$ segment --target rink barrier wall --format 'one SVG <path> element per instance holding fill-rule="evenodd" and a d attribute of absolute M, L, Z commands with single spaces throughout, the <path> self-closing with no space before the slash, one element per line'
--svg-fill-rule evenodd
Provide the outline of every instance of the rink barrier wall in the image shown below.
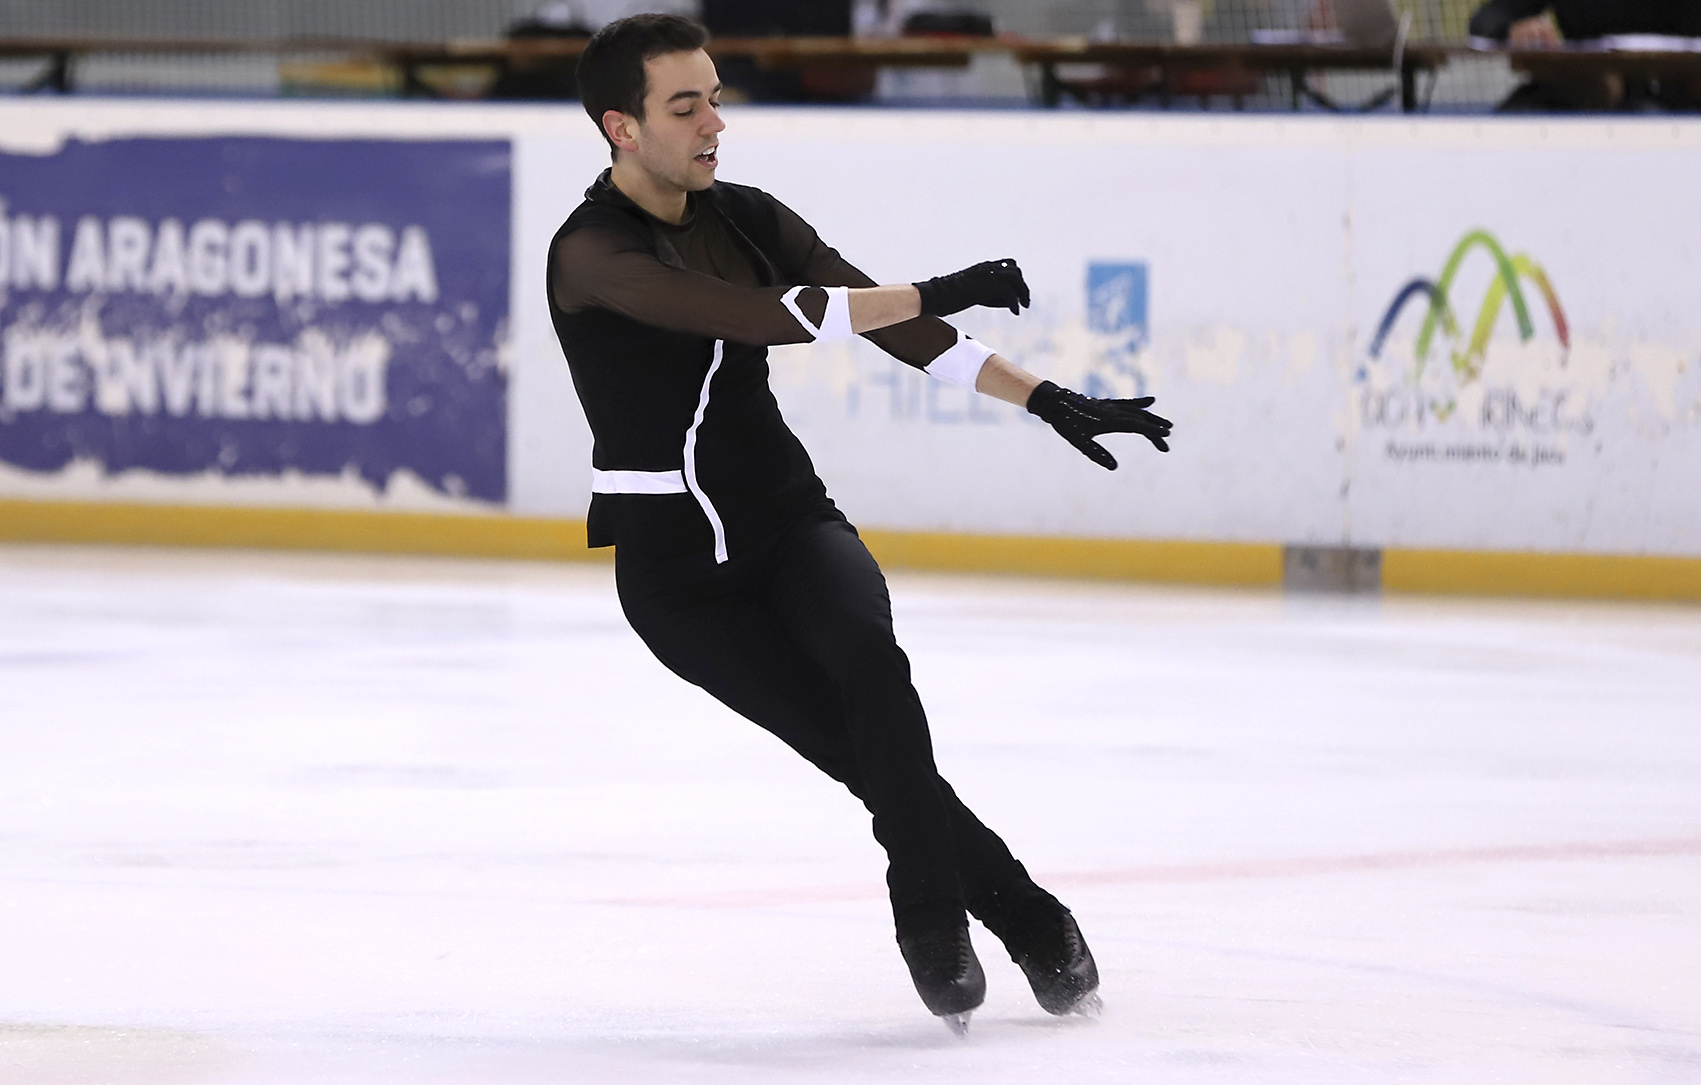
<path fill-rule="evenodd" d="M 306 509 L 0 500 L 0 542 L 313 550 L 560 561 L 609 562 L 613 549 L 588 549 L 584 520 Z M 1244 587 L 1278 587 L 1284 583 L 1284 547 L 1275 544 L 869 531 L 860 532 L 873 555 L 888 567 L 927 570 Z M 1381 588 L 1400 593 L 1619 599 L 1701 602 L 1701 559 L 1665 556 L 1402 549 L 1381 551 Z"/>
<path fill-rule="evenodd" d="M 775 348 L 771 384 L 785 415 L 886 561 L 922 567 L 1307 587 L 1691 597 L 1701 541 L 1701 353 L 1695 303 L 1701 252 L 1670 219 L 1701 184 L 1701 120 L 1344 117 L 729 107 L 728 179 L 773 190 L 875 277 L 892 282 L 986 258 L 986 223 L 1032 277 L 1035 304 L 1017 319 L 986 309 L 959 314 L 962 330 L 1059 383 L 1111 398 L 1154 393 L 1183 436 L 1173 455 L 1113 474 L 1092 470 L 1021 409 L 930 380 L 860 340 Z M 587 507 L 593 446 L 539 286 L 552 233 L 607 162 L 606 142 L 559 104 L 16 99 L 0 108 L 0 331 L 0 404 L 0 500 L 237 509 L 193 529 L 142 524 L 130 532 L 171 543 L 179 530 L 239 544 L 581 558 L 558 534 Z M 158 254 L 169 222 L 209 223 L 206 276 L 139 286 L 113 251 L 113 228 L 140 218 Z M 321 240 L 309 306 L 282 303 L 275 260 L 271 285 L 229 277 L 235 229 Z M 332 226 L 397 246 L 352 299 Z M 327 365 L 341 374 L 329 401 L 317 390 Z M 1621 199 L 1625 174 L 1640 178 L 1639 200 Z M 1011 166 L 986 175 L 987 147 Z M 257 512 L 286 502 L 323 513 Z M 1675 563 L 1599 555 L 1670 554 Z"/>
<path fill-rule="evenodd" d="M 0 542 L 64 543 L 363 552 L 544 560 L 608 560 L 613 551 L 588 549 L 584 521 L 503 516 L 482 517 L 426 513 L 217 506 L 177 506 L 96 502 L 0 501 Z"/>
<path fill-rule="evenodd" d="M 1382 553 L 1382 589 L 1409 593 L 1584 598 L 1613 598 L 1658 601 L 1701 601 L 1701 559 L 1669 556 L 1388 549 Z"/>
<path fill-rule="evenodd" d="M 325 550 L 547 560 L 608 561 L 613 549 L 589 549 L 583 520 L 304 509 L 68 502 L 0 501 L 0 541 L 17 542 Z M 1273 587 L 1282 581 L 1280 546 L 1207 542 L 1084 539 L 863 531 L 861 535 L 876 559 L 891 566 L 952 571 Z"/>
<path fill-rule="evenodd" d="M 896 532 L 858 529 L 871 553 L 883 564 L 895 567 L 965 572 L 1049 576 L 1235 586 L 1279 586 L 1282 582 L 1282 548 L 1278 545 L 1196 541 L 1088 539 L 1060 537 Z"/>

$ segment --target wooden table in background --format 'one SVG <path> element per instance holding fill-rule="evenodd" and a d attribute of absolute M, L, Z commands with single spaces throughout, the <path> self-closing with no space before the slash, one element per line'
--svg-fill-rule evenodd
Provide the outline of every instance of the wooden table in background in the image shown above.
<path fill-rule="evenodd" d="M 1622 76 L 1693 79 L 1701 78 L 1701 53 L 1684 51 L 1647 52 L 1572 48 L 1548 48 L 1544 49 L 1511 49 L 1505 53 L 1512 68 L 1539 78 L 1545 76 L 1571 77 L 1614 74 Z"/>
<path fill-rule="evenodd" d="M 1069 83 L 1056 75 L 1059 64 L 1102 64 L 1117 70 L 1152 73 L 1151 89 L 1165 100 L 1186 92 L 1185 83 L 1193 73 L 1216 73 L 1232 85 L 1234 75 L 1246 75 L 1259 83 L 1267 75 L 1286 75 L 1294 109 L 1308 98 L 1329 109 L 1341 108 L 1309 86 L 1307 76 L 1318 71 L 1380 71 L 1398 75 L 1399 104 L 1406 113 L 1419 109 L 1416 81 L 1419 73 L 1435 74 L 1460 47 L 1426 43 L 1405 45 L 1396 65 L 1395 49 L 1319 44 L 1192 44 L 1123 42 L 1035 42 L 1013 50 L 1019 60 L 1041 67 L 1041 101 L 1048 105 L 1058 104 Z M 1374 108 L 1393 96 L 1389 94 L 1373 100 L 1367 107 Z"/>
<path fill-rule="evenodd" d="M 1186 87 L 1202 73 L 1216 73 L 1217 83 L 1242 75 L 1259 81 L 1271 74 L 1287 76 L 1295 109 L 1308 97 L 1329 108 L 1339 108 L 1307 85 L 1309 73 L 1330 70 L 1386 71 L 1398 75 L 1401 108 L 1417 109 L 1416 76 L 1437 71 L 1460 48 L 1430 44 L 1407 44 L 1397 63 L 1393 50 L 1330 45 L 1211 44 L 1183 45 L 1153 42 L 1092 43 L 1081 39 L 1032 40 L 1007 37 L 983 38 L 951 37 L 879 38 L 766 37 L 713 39 L 708 50 L 718 58 L 751 58 L 759 67 L 782 70 L 851 69 L 873 70 L 884 67 L 966 68 L 978 54 L 1003 54 L 1040 69 L 1039 97 L 1042 104 L 1057 105 L 1068 83 L 1056 74 L 1059 64 L 1103 64 L 1124 72 L 1152 72 L 1148 90 L 1167 100 L 1178 94 L 1201 93 Z M 13 39 L 0 39 L 0 58 L 42 58 L 48 62 L 45 72 L 22 89 L 68 93 L 74 89 L 74 60 L 94 54 L 339 56 L 389 65 L 400 74 L 400 92 L 414 97 L 440 93 L 421 74 L 425 69 L 482 66 L 498 68 L 510 64 L 575 58 L 584 50 L 585 38 L 562 38 L 399 43 L 339 38 L 302 38 L 271 40 L 184 39 Z"/>

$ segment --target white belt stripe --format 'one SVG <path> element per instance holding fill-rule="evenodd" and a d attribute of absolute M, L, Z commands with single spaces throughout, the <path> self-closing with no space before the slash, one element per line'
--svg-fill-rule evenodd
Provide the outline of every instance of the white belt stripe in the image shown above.
<path fill-rule="evenodd" d="M 695 456 L 697 434 L 704 418 L 710 395 L 711 384 L 722 362 L 724 343 L 718 340 L 714 344 L 712 361 L 703 383 L 698 406 L 692 423 L 687 432 L 684 449 L 684 478 L 690 492 L 694 495 L 710 523 L 714 536 L 716 563 L 725 563 L 728 559 L 724 526 L 713 505 L 701 488 L 697 475 Z"/>
<path fill-rule="evenodd" d="M 683 472 L 679 470 L 653 471 L 619 470 L 592 470 L 592 492 L 604 494 L 682 494 L 688 492 Z"/>

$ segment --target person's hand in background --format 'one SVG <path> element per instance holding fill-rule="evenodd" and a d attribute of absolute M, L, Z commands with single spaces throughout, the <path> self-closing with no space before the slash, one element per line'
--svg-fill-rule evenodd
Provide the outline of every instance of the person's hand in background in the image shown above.
<path fill-rule="evenodd" d="M 1511 47 L 1525 49 L 1557 47 L 1563 40 L 1556 22 L 1550 13 L 1545 12 L 1540 15 L 1516 21 L 1511 25 L 1508 35 L 1508 42 Z"/>

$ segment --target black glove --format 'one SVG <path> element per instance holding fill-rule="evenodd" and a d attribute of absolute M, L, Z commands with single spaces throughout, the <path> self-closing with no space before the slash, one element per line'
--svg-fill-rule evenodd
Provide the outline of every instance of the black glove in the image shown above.
<path fill-rule="evenodd" d="M 1154 401 L 1153 397 L 1119 400 L 1090 398 L 1045 380 L 1033 391 L 1026 405 L 1027 410 L 1052 426 L 1061 436 L 1095 463 L 1110 470 L 1117 469 L 1117 460 L 1092 438 L 1105 433 L 1135 433 L 1146 438 L 1161 452 L 1168 452 L 1167 439 L 1171 431 L 1171 422 L 1146 410 Z"/>
<path fill-rule="evenodd" d="M 1030 292 L 1014 259 L 982 262 L 967 269 L 914 284 L 920 293 L 922 315 L 940 317 L 956 313 L 974 306 L 1008 308 L 1015 316 L 1030 303 Z"/>

